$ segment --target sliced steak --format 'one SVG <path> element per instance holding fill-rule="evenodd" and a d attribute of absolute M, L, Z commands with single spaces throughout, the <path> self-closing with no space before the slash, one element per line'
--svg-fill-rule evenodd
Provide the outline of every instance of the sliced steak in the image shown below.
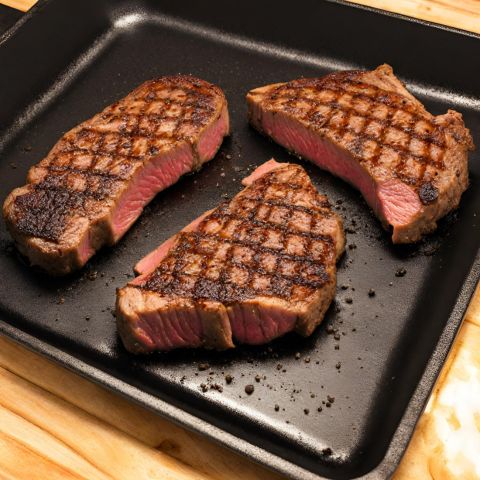
<path fill-rule="evenodd" d="M 63 275 L 81 267 L 102 246 L 115 244 L 135 221 L 147 203 L 159 192 L 176 182 L 180 176 L 197 169 L 213 157 L 230 129 L 226 98 L 221 89 L 209 83 L 190 76 L 174 76 L 161 78 L 144 83 L 127 96 L 65 134 L 42 161 L 31 169 L 25 186 L 15 189 L 6 199 L 3 210 L 7 225 L 19 249 L 32 263 L 55 275 Z"/>
<path fill-rule="evenodd" d="M 468 184 L 468 151 L 474 148 L 469 130 L 465 128 L 461 114 L 450 109 L 445 115 L 434 116 L 427 112 L 422 104 L 411 95 L 394 75 L 390 66 L 383 65 L 372 71 L 350 71 L 334 73 L 321 78 L 303 79 L 256 88 L 247 94 L 250 122 L 254 127 L 291 151 L 356 186 L 386 228 L 393 227 L 393 243 L 408 243 L 417 241 L 425 234 L 435 230 L 437 220 L 456 207 Z"/>
<path fill-rule="evenodd" d="M 318 193 L 302 167 L 292 164 L 279 164 L 271 159 L 243 181 L 247 187 L 232 199 L 202 216 L 138 263 L 136 269 L 141 275 L 117 292 L 117 322 L 120 335 L 128 351 L 139 353 L 183 347 L 200 347 L 222 349 L 234 347 L 233 341 L 250 344 L 262 344 L 293 330 L 303 335 L 309 335 L 321 321 L 335 294 L 336 280 L 336 262 L 344 249 L 344 237 L 341 220 L 331 209 L 326 197 Z"/>

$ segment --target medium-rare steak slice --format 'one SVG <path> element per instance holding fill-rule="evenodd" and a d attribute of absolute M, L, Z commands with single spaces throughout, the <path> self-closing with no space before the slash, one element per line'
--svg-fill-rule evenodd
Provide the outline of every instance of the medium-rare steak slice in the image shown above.
<path fill-rule="evenodd" d="M 372 71 L 350 71 L 334 73 L 321 78 L 303 79 L 256 88 L 247 94 L 250 122 L 257 129 L 288 149 L 347 181 L 357 187 L 386 228 L 393 227 L 393 243 L 408 243 L 416 241 L 436 228 L 436 221 L 457 206 L 468 184 L 468 151 L 474 148 L 469 131 L 464 125 L 461 114 L 451 110 L 441 116 L 433 116 L 405 88 L 388 65 L 383 65 Z"/>
<path fill-rule="evenodd" d="M 243 182 L 248 186 L 231 200 L 206 213 L 137 264 L 136 271 L 142 274 L 117 292 L 117 322 L 120 335 L 127 349 L 135 354 L 184 347 L 200 347 L 222 349 L 233 347 L 233 339 L 241 343 L 262 344 L 293 330 L 308 336 L 321 321 L 335 294 L 336 280 L 336 262 L 344 249 L 344 237 L 341 220 L 331 209 L 326 197 L 318 193 L 302 167 L 292 164 L 280 164 L 272 160 L 260 167 Z"/>
<path fill-rule="evenodd" d="M 230 129 L 226 98 L 220 88 L 197 78 L 179 75 L 147 81 L 127 96 L 65 134 L 42 161 L 31 169 L 25 186 L 15 189 L 6 199 L 3 210 L 7 225 L 19 249 L 32 263 L 55 275 L 63 275 L 83 266 L 92 255 L 103 246 L 115 244 L 135 221 L 147 203 L 159 192 L 176 182 L 180 176 L 197 169 L 213 157 Z"/>

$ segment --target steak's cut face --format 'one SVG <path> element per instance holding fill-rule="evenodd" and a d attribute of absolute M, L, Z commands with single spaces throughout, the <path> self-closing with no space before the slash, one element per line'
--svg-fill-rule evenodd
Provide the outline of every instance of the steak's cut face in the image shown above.
<path fill-rule="evenodd" d="M 460 113 L 450 110 L 444 115 L 434 116 L 425 110 L 424 106 L 409 93 L 386 64 L 372 71 L 350 71 L 334 73 L 321 78 L 303 79 L 256 88 L 247 94 L 250 122 L 257 129 L 288 149 L 347 181 L 357 187 L 386 228 L 393 227 L 393 243 L 408 243 L 416 241 L 436 228 L 436 221 L 458 205 L 461 195 L 468 186 L 468 150 L 473 149 L 473 144 L 469 131 L 465 127 Z"/>
<path fill-rule="evenodd" d="M 331 209 L 326 197 L 318 193 L 302 167 L 292 164 L 279 164 L 271 159 L 243 181 L 248 186 L 230 201 L 205 214 L 138 263 L 136 267 L 139 276 L 117 292 L 117 323 L 122 340 L 129 351 L 139 353 L 183 347 L 200 347 L 222 349 L 234 347 L 233 341 L 250 344 L 262 344 L 293 330 L 303 335 L 309 335 L 321 321 L 334 296 L 336 284 L 336 262 L 344 249 L 344 237 L 341 220 Z"/>
<path fill-rule="evenodd" d="M 229 121 L 226 98 L 220 88 L 197 78 L 181 75 L 147 81 L 124 98 L 65 134 L 42 161 L 30 169 L 26 185 L 16 189 L 6 198 L 3 210 L 7 225 L 19 249 L 32 263 L 55 275 L 66 274 L 82 266 L 102 246 L 116 243 L 140 215 L 145 205 L 159 192 L 176 182 L 181 175 L 200 168 L 202 164 L 213 158 L 229 128 Z"/>

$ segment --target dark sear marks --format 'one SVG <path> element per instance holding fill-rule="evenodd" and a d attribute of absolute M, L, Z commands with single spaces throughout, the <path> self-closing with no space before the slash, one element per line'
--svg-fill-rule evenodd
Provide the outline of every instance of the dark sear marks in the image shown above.
<path fill-rule="evenodd" d="M 307 123 L 314 129 L 320 130 L 325 129 L 332 138 L 353 153 L 366 168 L 373 168 L 382 162 L 382 155 L 396 156 L 393 175 L 417 189 L 421 188 L 429 174 L 429 167 L 440 170 L 446 168 L 443 162 L 446 146 L 445 127 L 435 124 L 419 112 L 416 104 L 402 95 L 359 80 L 360 71 L 334 73 L 322 78 L 300 79 L 279 85 L 265 95 L 264 104 L 266 109 L 279 110 L 291 114 Z M 426 203 L 430 202 L 431 195 L 426 195 Z"/>
<path fill-rule="evenodd" d="M 265 175 L 233 200 L 222 204 L 203 220 L 196 231 L 180 233 L 176 244 L 153 273 L 138 287 L 165 295 L 212 300 L 226 304 L 260 296 L 272 296 L 293 301 L 303 301 L 330 280 L 325 265 L 335 263 L 336 252 L 333 238 L 322 233 L 322 223 L 332 215 L 329 204 L 325 197 L 319 196 L 314 187 L 304 180 L 305 173 L 301 167 L 290 165 L 288 169 L 275 170 Z"/>
<path fill-rule="evenodd" d="M 70 131 L 58 142 L 45 159 L 32 169 L 34 178 L 30 191 L 16 198 L 15 203 L 21 213 L 17 220 L 17 227 L 20 233 L 58 242 L 71 217 L 89 217 L 89 212 L 95 212 L 95 203 L 111 197 L 129 181 L 138 165 L 155 155 L 179 142 L 186 141 L 193 145 L 199 129 L 207 125 L 216 109 L 220 91 L 218 87 L 188 76 L 175 76 L 153 80 L 144 84 L 124 99 L 109 106 L 104 111 Z"/>

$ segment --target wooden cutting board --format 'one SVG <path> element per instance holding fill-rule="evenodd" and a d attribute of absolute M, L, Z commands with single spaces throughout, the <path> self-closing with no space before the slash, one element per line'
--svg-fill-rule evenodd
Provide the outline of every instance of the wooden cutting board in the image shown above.
<path fill-rule="evenodd" d="M 163 419 L 31 352 L 0 336 L 0 480 L 120 479 L 203 480 L 273 480 L 282 478 L 222 448 Z M 428 405 L 418 425 L 406 454 L 394 476 L 394 480 L 480 480 L 480 348 L 480 291 L 478 289 L 459 335 Z M 371 6 L 480 33 L 480 0 L 355 0 L 360 4 Z M 4 4 L 27 12 L 35 0 L 0 0 Z"/>

